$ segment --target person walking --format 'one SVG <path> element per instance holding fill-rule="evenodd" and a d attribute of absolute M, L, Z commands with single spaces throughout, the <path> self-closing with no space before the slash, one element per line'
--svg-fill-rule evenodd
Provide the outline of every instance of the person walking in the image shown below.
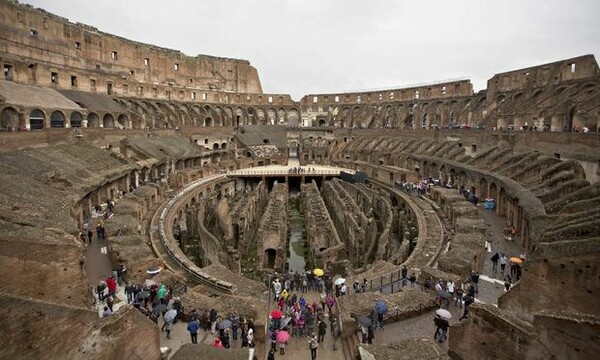
<path fill-rule="evenodd" d="M 319 345 L 317 337 L 315 333 L 312 333 L 311 337 L 309 340 L 309 346 L 311 353 L 311 360 L 316 360 L 317 358 L 317 349 Z"/>
<path fill-rule="evenodd" d="M 333 339 L 333 350 L 337 350 L 337 345 L 341 336 L 341 332 L 338 322 L 337 324 L 337 320 L 334 316 L 331 323 L 331 332 Z"/>
<path fill-rule="evenodd" d="M 190 322 L 189 322 L 187 326 L 187 329 L 190 333 L 191 339 L 192 344 L 197 344 L 197 338 L 198 330 L 200 327 L 199 321 L 195 318 L 192 318 Z"/>
<path fill-rule="evenodd" d="M 503 275 L 504 273 L 507 262 L 507 259 L 504 253 L 500 256 L 499 262 L 500 264 L 500 268 Z"/>
<path fill-rule="evenodd" d="M 492 265 L 492 271 L 495 272 L 497 271 L 497 267 L 500 256 L 498 252 L 497 252 L 491 257 Z"/>

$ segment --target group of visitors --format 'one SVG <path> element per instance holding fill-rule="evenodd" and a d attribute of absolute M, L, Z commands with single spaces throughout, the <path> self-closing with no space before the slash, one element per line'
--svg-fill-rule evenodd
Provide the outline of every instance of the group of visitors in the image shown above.
<path fill-rule="evenodd" d="M 315 171 L 315 169 L 311 167 L 306 168 L 302 167 L 293 167 L 288 170 L 289 174 L 297 174 L 314 173 Z"/>

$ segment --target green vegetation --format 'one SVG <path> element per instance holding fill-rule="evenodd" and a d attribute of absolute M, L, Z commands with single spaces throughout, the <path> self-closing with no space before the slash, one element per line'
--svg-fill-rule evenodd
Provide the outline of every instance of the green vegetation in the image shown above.
<path fill-rule="evenodd" d="M 295 242 L 291 242 L 291 245 L 293 250 L 298 256 L 305 257 L 306 253 L 306 250 L 302 241 L 297 241 Z"/>

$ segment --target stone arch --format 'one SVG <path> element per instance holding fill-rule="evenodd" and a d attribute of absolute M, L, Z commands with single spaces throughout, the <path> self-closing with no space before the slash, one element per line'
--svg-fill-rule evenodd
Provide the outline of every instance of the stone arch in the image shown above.
<path fill-rule="evenodd" d="M 285 108 L 279 108 L 279 109 L 277 112 L 277 123 L 280 124 L 285 124 L 287 121 Z"/>
<path fill-rule="evenodd" d="M 235 126 L 234 119 L 233 110 L 231 106 L 227 106 L 223 109 L 224 113 L 224 119 L 223 126 Z"/>
<path fill-rule="evenodd" d="M 489 189 L 488 196 L 497 200 L 498 196 L 498 192 L 497 185 L 493 182 L 492 181 L 489 185 Z"/>
<path fill-rule="evenodd" d="M 88 121 L 88 123 L 87 127 L 91 128 L 95 128 L 99 127 L 99 118 L 97 114 L 92 112 L 93 113 L 89 113 L 87 117 Z"/>
<path fill-rule="evenodd" d="M 30 112 L 29 117 L 30 126 L 30 130 L 40 130 L 44 128 L 45 126 L 45 116 L 44 112 L 38 109 L 35 109 Z"/>
<path fill-rule="evenodd" d="M 506 215 L 508 204 L 509 206 L 510 200 L 504 188 L 501 188 L 498 194 L 498 198 L 496 202 L 497 210 L 498 215 L 502 216 Z"/>
<path fill-rule="evenodd" d="M 478 195 L 480 199 L 484 199 L 487 197 L 489 197 L 488 190 L 488 183 L 486 178 L 484 177 L 482 177 L 479 182 L 479 188 Z"/>
<path fill-rule="evenodd" d="M 65 118 L 66 120 L 65 114 L 58 110 L 55 111 L 50 114 L 50 127 L 53 128 L 64 128 L 65 126 Z"/>
<path fill-rule="evenodd" d="M 115 126 L 114 121 L 114 117 L 109 113 L 108 113 L 103 116 L 103 121 L 102 121 L 104 129 L 105 128 L 114 128 Z"/>
<path fill-rule="evenodd" d="M 421 128 L 426 129 L 428 129 L 429 128 L 430 122 L 429 116 L 427 112 L 424 112 L 422 115 Z"/>
<path fill-rule="evenodd" d="M 273 108 L 268 108 L 267 111 L 267 124 L 275 125 L 277 121 L 277 113 L 275 109 Z"/>
<path fill-rule="evenodd" d="M 129 123 L 128 117 L 124 114 L 120 114 L 118 117 L 117 122 L 118 123 L 120 128 L 124 128 L 125 129 L 130 128 Z"/>
<path fill-rule="evenodd" d="M 9 130 L 16 131 L 22 127 L 19 120 L 20 117 L 18 112 L 14 108 L 10 107 L 5 107 L 0 114 L 0 130 Z"/>
<path fill-rule="evenodd" d="M 223 126 L 223 117 L 224 112 L 221 106 L 215 106 L 213 110 L 214 114 L 214 125 L 212 126 L 216 126 L 220 127 Z"/>
<path fill-rule="evenodd" d="M 247 121 L 248 120 L 242 107 L 236 107 L 235 112 L 235 122 L 241 126 L 244 125 L 249 125 Z"/>
<path fill-rule="evenodd" d="M 204 121 L 204 127 L 210 127 L 214 126 L 213 123 L 213 121 L 211 117 L 206 117 Z"/>
<path fill-rule="evenodd" d="M 413 114 L 410 114 L 405 118 L 404 123 L 404 128 L 407 129 L 413 129 L 414 127 L 414 121 Z"/>
<path fill-rule="evenodd" d="M 300 116 L 298 110 L 294 108 L 292 108 L 288 110 L 286 115 L 287 121 L 288 126 L 294 127 L 298 127 L 300 124 Z"/>
<path fill-rule="evenodd" d="M 266 125 L 267 123 L 267 121 L 266 112 L 264 108 L 258 108 L 257 107 L 256 112 L 257 123 L 261 125 Z"/>
<path fill-rule="evenodd" d="M 71 113 L 70 118 L 70 123 L 71 127 L 76 128 L 78 128 L 82 126 L 83 117 L 82 114 L 76 111 L 75 111 Z"/>
<path fill-rule="evenodd" d="M 350 126 L 349 121 L 350 111 L 350 107 L 346 106 L 344 106 L 336 118 L 334 124 L 335 126 L 339 126 L 343 128 L 348 127 Z"/>

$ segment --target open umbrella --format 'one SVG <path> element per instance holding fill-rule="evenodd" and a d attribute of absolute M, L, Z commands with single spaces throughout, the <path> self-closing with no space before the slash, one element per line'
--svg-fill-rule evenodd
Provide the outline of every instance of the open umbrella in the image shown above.
<path fill-rule="evenodd" d="M 443 291 L 438 291 L 437 294 L 440 297 L 446 299 L 450 299 L 452 295 L 447 291 L 441 290 Z"/>
<path fill-rule="evenodd" d="M 345 283 L 345 279 L 343 278 L 339 278 L 335 280 L 334 283 L 336 285 L 341 285 Z"/>
<path fill-rule="evenodd" d="M 157 266 L 153 266 L 147 269 L 147 274 L 149 274 L 153 275 L 158 274 L 161 270 L 161 268 Z"/>
<path fill-rule="evenodd" d="M 143 291 L 138 292 L 137 297 L 137 298 L 142 300 L 147 298 L 150 297 L 150 292 L 145 290 Z"/>
<path fill-rule="evenodd" d="M 436 315 L 447 320 L 452 318 L 452 315 L 448 310 L 444 309 L 440 309 L 436 310 Z"/>
<path fill-rule="evenodd" d="M 170 322 L 174 321 L 174 320 L 177 315 L 177 310 L 173 309 L 172 309 L 168 311 L 163 315 L 164 322 Z"/>
<path fill-rule="evenodd" d="M 388 307 L 386 303 L 382 300 L 377 300 L 375 304 L 375 309 L 378 314 L 384 314 L 388 311 Z"/>
<path fill-rule="evenodd" d="M 280 310 L 276 309 L 271 312 L 271 317 L 274 319 L 280 319 L 282 318 L 283 314 Z"/>
<path fill-rule="evenodd" d="M 523 261 L 524 260 L 518 257 L 512 257 L 511 256 L 510 261 L 517 264 L 521 264 Z"/>
<path fill-rule="evenodd" d="M 167 306 L 164 304 L 159 304 L 153 307 L 152 312 L 156 314 L 160 314 L 167 310 Z"/>
<path fill-rule="evenodd" d="M 291 317 L 286 317 L 284 318 L 283 318 L 280 325 L 280 329 L 285 327 L 291 321 Z"/>
<path fill-rule="evenodd" d="M 367 327 L 372 325 L 372 321 L 370 317 L 365 315 L 362 315 L 357 318 L 357 323 L 358 321 L 359 325 Z"/>
<path fill-rule="evenodd" d="M 218 328 L 222 330 L 223 329 L 225 329 L 231 327 L 232 323 L 229 319 L 225 319 L 221 321 L 220 321 L 218 325 Z"/>
<path fill-rule="evenodd" d="M 319 276 L 319 277 L 324 275 L 324 270 L 319 268 L 315 268 L 313 271 L 313 274 L 317 276 Z"/>
<path fill-rule="evenodd" d="M 287 331 L 283 330 L 280 331 L 276 333 L 276 341 L 279 343 L 284 343 L 288 341 L 290 337 L 290 335 Z"/>

